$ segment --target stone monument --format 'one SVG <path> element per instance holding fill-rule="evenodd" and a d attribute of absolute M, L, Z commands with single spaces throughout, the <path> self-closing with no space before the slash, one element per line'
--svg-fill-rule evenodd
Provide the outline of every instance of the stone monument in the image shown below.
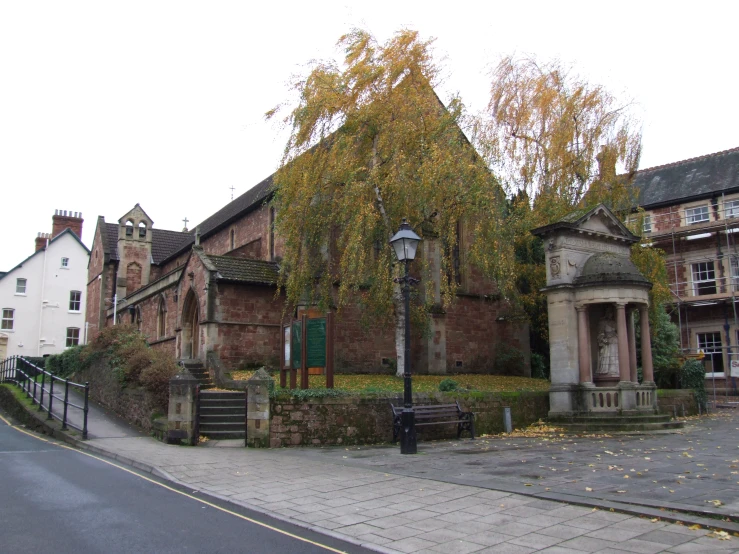
<path fill-rule="evenodd" d="M 542 238 L 545 246 L 547 277 L 545 290 L 548 302 L 551 380 L 549 416 L 555 419 L 586 415 L 643 415 L 656 413 L 656 387 L 654 383 L 648 313 L 648 293 L 652 285 L 638 270 L 630 260 L 630 246 L 639 241 L 606 206 L 600 205 L 592 209 L 575 212 L 556 223 L 535 229 L 531 233 Z M 643 381 L 638 383 L 634 315 L 638 310 L 641 329 L 641 342 Z"/>

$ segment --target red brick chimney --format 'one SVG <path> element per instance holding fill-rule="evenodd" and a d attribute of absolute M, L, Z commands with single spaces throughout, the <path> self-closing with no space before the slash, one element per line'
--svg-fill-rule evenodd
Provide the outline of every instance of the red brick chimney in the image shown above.
<path fill-rule="evenodd" d="M 35 240 L 35 251 L 38 251 L 42 249 L 46 246 L 47 242 L 52 237 L 47 233 L 39 233 Z"/>
<path fill-rule="evenodd" d="M 65 229 L 69 228 L 76 234 L 78 238 L 81 238 L 83 221 L 81 212 L 74 212 L 63 210 L 55 210 L 55 213 L 52 219 L 53 223 L 52 228 L 51 238 L 54 238 L 64 231 Z"/>

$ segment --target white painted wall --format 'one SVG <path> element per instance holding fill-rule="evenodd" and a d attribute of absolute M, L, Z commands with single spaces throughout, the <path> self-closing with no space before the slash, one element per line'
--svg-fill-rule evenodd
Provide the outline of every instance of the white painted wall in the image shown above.
<path fill-rule="evenodd" d="M 87 269 L 89 254 L 70 232 L 65 231 L 50 242 L 45 250 L 41 250 L 0 279 L 0 308 L 11 308 L 15 310 L 13 330 L 0 330 L 0 334 L 8 335 L 7 355 L 41 356 L 60 353 L 66 348 L 67 328 L 74 327 L 81 329 L 79 344 L 83 344 L 85 339 L 85 310 Z M 81 292 L 80 311 L 70 311 L 70 293 L 74 290 Z M 16 293 L 17 278 L 27 279 L 26 295 L 20 295 Z M 69 259 L 68 267 L 63 268 L 61 260 L 65 257 Z"/>

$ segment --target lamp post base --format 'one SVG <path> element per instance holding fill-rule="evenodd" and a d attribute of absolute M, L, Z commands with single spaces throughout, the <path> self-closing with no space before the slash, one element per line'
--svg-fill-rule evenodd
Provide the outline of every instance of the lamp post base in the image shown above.
<path fill-rule="evenodd" d="M 400 438 L 401 454 L 417 454 L 417 445 L 415 423 L 415 414 L 413 408 L 405 408 L 401 415 L 401 423 Z"/>

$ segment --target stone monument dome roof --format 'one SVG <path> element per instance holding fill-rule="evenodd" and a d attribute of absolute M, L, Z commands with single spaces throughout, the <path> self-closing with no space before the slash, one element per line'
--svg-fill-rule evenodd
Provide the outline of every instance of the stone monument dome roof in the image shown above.
<path fill-rule="evenodd" d="M 651 286 L 651 284 L 640 272 L 630 259 L 627 257 L 608 252 L 595 254 L 588 258 L 584 265 L 581 275 L 574 280 L 574 285 L 619 284 L 628 284 L 644 286 Z"/>

